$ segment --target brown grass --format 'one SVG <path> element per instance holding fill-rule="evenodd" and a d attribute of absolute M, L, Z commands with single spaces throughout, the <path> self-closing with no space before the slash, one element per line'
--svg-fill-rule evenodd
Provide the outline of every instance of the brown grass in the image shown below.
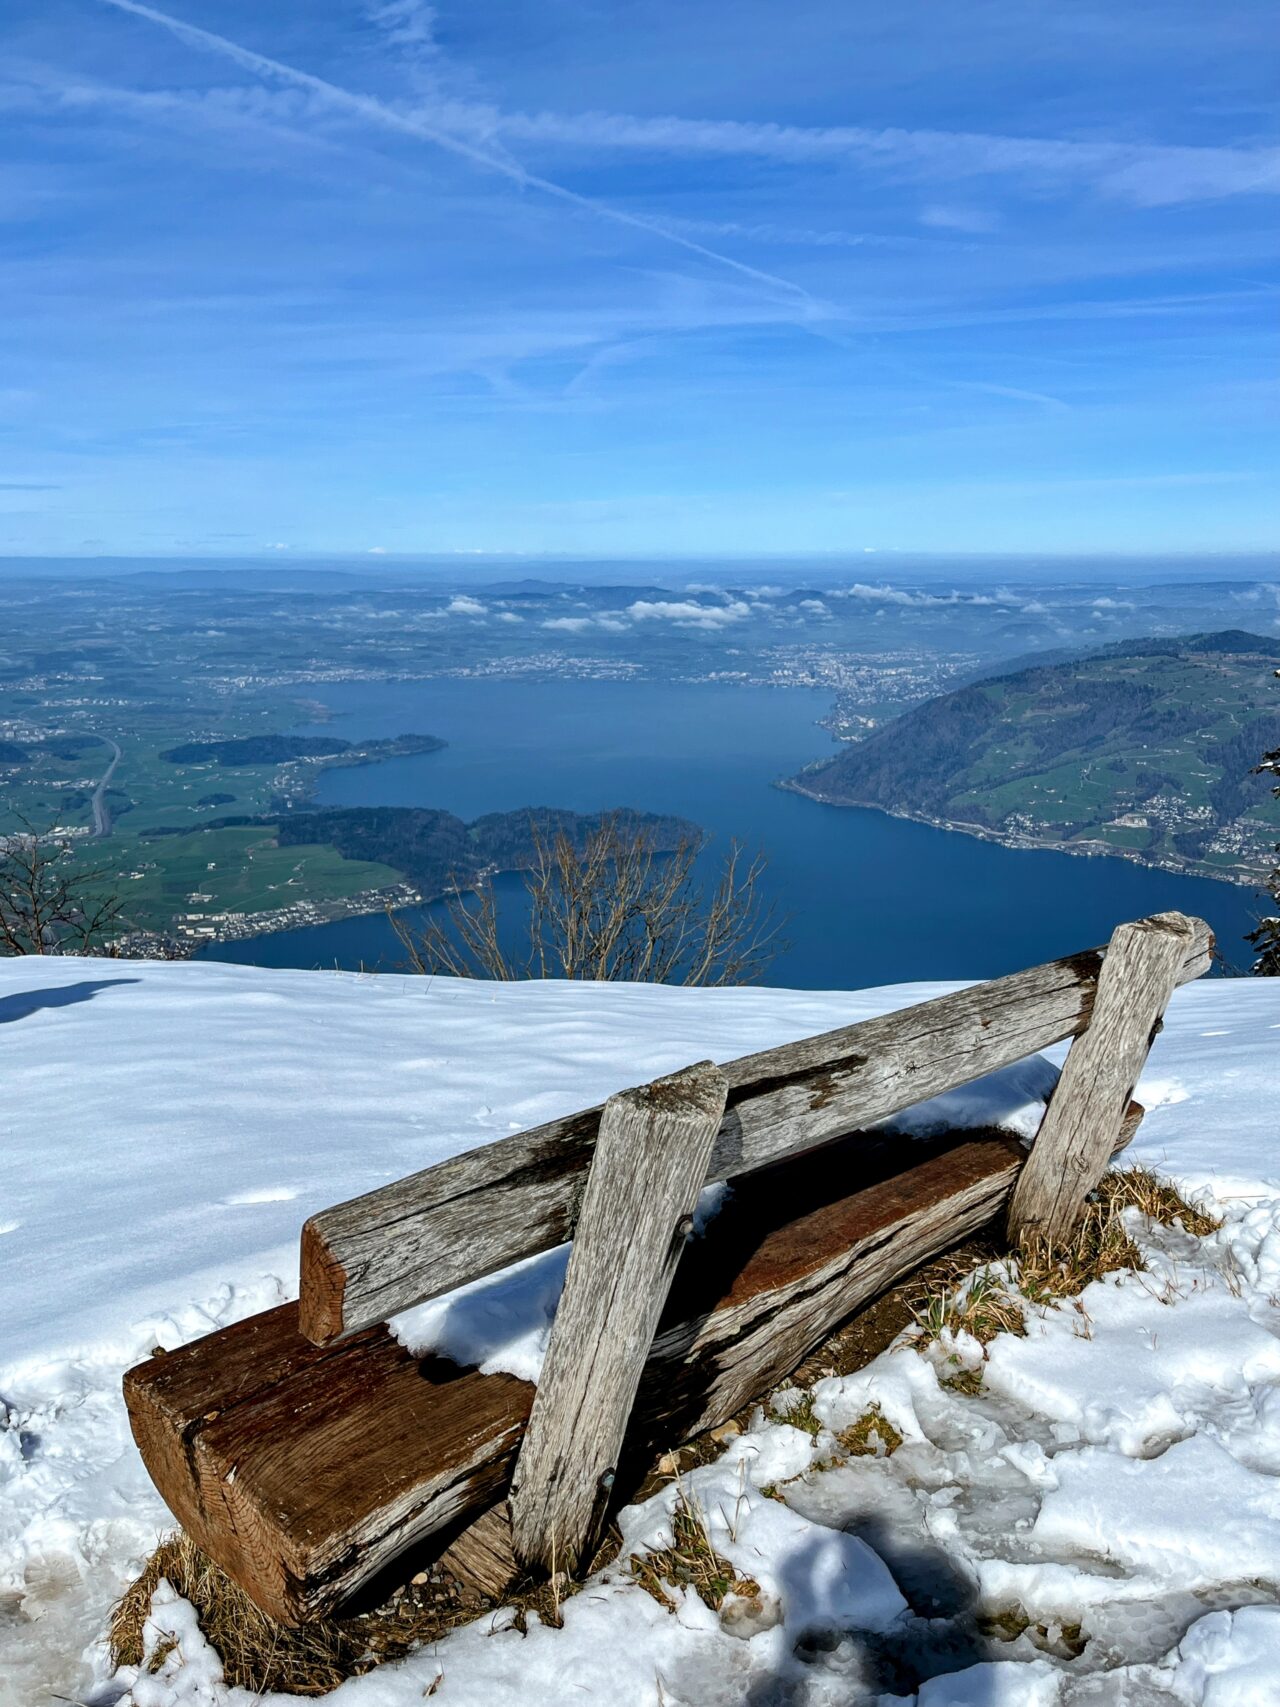
<path fill-rule="evenodd" d="M 1011 1290 L 1009 1279 L 999 1266 L 987 1264 L 967 1274 L 952 1272 L 949 1286 L 927 1292 L 913 1311 L 919 1339 L 926 1344 L 934 1342 L 947 1332 L 953 1335 L 967 1333 L 984 1345 L 1003 1332 L 1024 1333 L 1022 1308 Z"/>
<path fill-rule="evenodd" d="M 1124 1225 L 1124 1211 L 1135 1208 L 1152 1221 L 1165 1226 L 1181 1226 L 1185 1232 L 1201 1238 L 1217 1230 L 1221 1223 L 1200 1206 L 1190 1203 L 1171 1185 L 1144 1167 L 1132 1166 L 1107 1173 L 1089 1200 L 1074 1238 L 1068 1246 L 1055 1246 L 1035 1237 L 1025 1239 L 1018 1258 L 1018 1281 L 1021 1291 L 1032 1303 L 1043 1305 L 1078 1296 L 1090 1283 L 1111 1272 L 1143 1269 L 1142 1257 Z"/>
<path fill-rule="evenodd" d="M 749 1598 L 760 1593 L 759 1585 L 753 1580 L 739 1577 L 733 1566 L 716 1552 L 709 1538 L 703 1517 L 681 1488 L 672 1519 L 673 1543 L 671 1547 L 643 1555 L 633 1555 L 628 1565 L 633 1580 L 669 1611 L 676 1611 L 676 1604 L 667 1591 L 667 1587 L 691 1587 L 711 1610 L 718 1612 L 729 1592 Z"/>
<path fill-rule="evenodd" d="M 1025 1633 L 1036 1648 L 1064 1660 L 1076 1659 L 1084 1652 L 1087 1642 L 1080 1624 L 1071 1622 L 1060 1624 L 1033 1621 L 1021 1605 L 977 1614 L 978 1629 L 986 1636 L 1002 1643 L 1012 1643 Z"/>
<path fill-rule="evenodd" d="M 222 1660 L 227 1683 L 259 1693 L 276 1692 L 315 1697 L 327 1693 L 349 1677 L 363 1674 L 386 1660 L 398 1658 L 475 1616 L 480 1606 L 445 1575 L 424 1574 L 378 1609 L 351 1618 L 318 1620 L 294 1630 L 280 1624 L 259 1610 L 243 1591 L 183 1533 L 164 1539 L 114 1609 L 108 1635 L 114 1665 L 144 1665 L 143 1629 L 157 1584 L 164 1579 L 195 1608 L 203 1634 Z M 151 1657 L 150 1670 L 158 1671 L 171 1646 L 159 1645 Z"/>
<path fill-rule="evenodd" d="M 902 1445 L 903 1435 L 882 1413 L 878 1404 L 873 1404 L 861 1417 L 841 1431 L 836 1438 L 848 1456 L 874 1456 L 889 1457 Z"/>
<path fill-rule="evenodd" d="M 1105 1174 L 1095 1195 L 1114 1214 L 1132 1206 L 1156 1222 L 1168 1226 L 1181 1225 L 1184 1231 L 1197 1237 L 1205 1237 L 1219 1229 L 1223 1223 L 1201 1206 L 1185 1199 L 1170 1182 L 1162 1180 L 1149 1169 L 1134 1165 Z"/>
<path fill-rule="evenodd" d="M 1007 1266 L 988 1263 L 967 1272 L 958 1264 L 948 1273 L 934 1269 L 931 1286 L 912 1311 L 919 1343 L 928 1345 L 946 1333 L 966 1332 L 985 1346 L 1001 1332 L 1025 1333 L 1022 1300 L 1042 1308 L 1079 1295 L 1089 1284 L 1110 1273 L 1143 1269 L 1143 1258 L 1124 1224 L 1124 1211 L 1133 1208 L 1160 1225 L 1177 1226 L 1199 1238 L 1214 1232 L 1222 1223 L 1146 1168 L 1135 1166 L 1108 1172 L 1089 1199 L 1073 1239 L 1067 1245 L 1051 1245 L 1043 1239 L 1028 1237 Z M 982 1369 L 958 1369 L 942 1382 L 956 1392 L 975 1393 L 982 1387 Z"/>

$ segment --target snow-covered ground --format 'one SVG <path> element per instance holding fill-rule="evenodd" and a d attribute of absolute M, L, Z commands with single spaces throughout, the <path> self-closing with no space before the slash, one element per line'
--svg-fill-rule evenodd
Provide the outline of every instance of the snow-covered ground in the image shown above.
<path fill-rule="evenodd" d="M 905 1438 L 897 1453 L 820 1470 L 834 1443 L 767 1417 L 684 1483 L 724 1556 L 761 1586 L 760 1604 L 717 1616 L 689 1595 L 671 1615 L 617 1572 L 566 1604 L 564 1630 L 504 1631 L 501 1616 L 455 1633 L 431 1652 L 342 1687 L 339 1707 L 408 1707 L 443 1673 L 438 1698 L 455 1703 L 852 1703 L 904 1698 L 922 1707 L 1068 1707 L 1077 1702 L 1237 1707 L 1280 1701 L 1280 981 L 1203 983 L 1178 993 L 1138 1094 L 1150 1109 L 1134 1153 L 1219 1204 L 1225 1225 L 1207 1240 L 1149 1231 L 1149 1272 L 1110 1280 L 992 1345 L 977 1396 L 939 1383 L 946 1353 L 898 1345 L 857 1375 L 819 1384 L 815 1409 L 833 1431 L 877 1405 Z M 0 1704 L 115 1698 L 99 1640 L 108 1607 L 168 1521 L 128 1439 L 118 1381 L 130 1362 L 292 1294 L 299 1223 L 320 1206 L 705 1056 L 723 1059 L 939 994 L 950 985 L 914 985 L 850 994 L 454 982 L 194 965 L 31 960 L 0 964 Z M 450 1310 L 447 1349 L 533 1374 L 557 1290 L 554 1257 Z M 164 1676 L 135 1686 L 136 1707 L 250 1702 L 222 1686 L 183 1605 L 158 1598 L 155 1619 L 184 1633 Z M 994 1116 L 1027 1131 L 1052 1075 L 1034 1062 L 942 1111 L 963 1122 Z M 1027 1629 L 996 1663 L 965 1652 L 958 1634 L 973 1607 Z M 662 1543 L 673 1493 L 625 1514 L 634 1543 Z M 426 1308 L 405 1329 L 415 1344 L 441 1338 L 443 1316 Z M 936 1675 L 903 1697 L 901 1656 Z"/>

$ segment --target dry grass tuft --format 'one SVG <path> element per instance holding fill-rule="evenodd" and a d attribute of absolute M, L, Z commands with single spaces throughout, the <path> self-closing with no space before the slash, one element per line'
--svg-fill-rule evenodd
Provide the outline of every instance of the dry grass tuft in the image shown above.
<path fill-rule="evenodd" d="M 1002 1643 L 1012 1643 L 1025 1633 L 1034 1647 L 1064 1660 L 1076 1659 L 1085 1650 L 1087 1643 L 1079 1623 L 1035 1622 L 1019 1605 L 977 1615 L 978 1629 L 989 1638 Z"/>
<path fill-rule="evenodd" d="M 673 1546 L 656 1552 L 632 1556 L 628 1566 L 634 1581 L 668 1610 L 676 1611 L 676 1604 L 667 1592 L 667 1586 L 691 1587 L 711 1610 L 718 1611 L 730 1592 L 749 1598 L 759 1593 L 759 1585 L 750 1579 L 739 1578 L 733 1566 L 714 1550 L 701 1514 L 681 1489 L 672 1519 Z"/>
<path fill-rule="evenodd" d="M 1095 1196 L 1111 1213 L 1116 1214 L 1129 1207 L 1135 1208 L 1152 1220 L 1166 1226 L 1181 1225 L 1184 1231 L 1196 1237 L 1204 1237 L 1218 1230 L 1223 1224 L 1200 1205 L 1187 1201 L 1170 1182 L 1162 1180 L 1149 1169 L 1135 1165 L 1104 1174 Z"/>
<path fill-rule="evenodd" d="M 778 1420 L 802 1430 L 815 1438 L 821 1433 L 825 1425 L 815 1411 L 812 1391 L 791 1387 L 775 1397 L 771 1404 L 772 1413 Z"/>
<path fill-rule="evenodd" d="M 1021 1300 L 1043 1307 L 1078 1296 L 1089 1284 L 1110 1273 L 1144 1268 L 1142 1256 L 1124 1224 L 1124 1212 L 1131 1207 L 1156 1222 L 1202 1238 L 1222 1225 L 1202 1207 L 1185 1200 L 1173 1186 L 1145 1168 L 1134 1166 L 1107 1173 L 1088 1201 L 1074 1237 L 1063 1247 L 1032 1236 L 1023 1241 L 1015 1261 L 1007 1265 L 987 1264 L 966 1275 L 960 1268 L 937 1276 L 937 1285 L 918 1302 L 913 1313 L 919 1339 L 926 1346 L 946 1333 L 966 1332 L 985 1346 L 1001 1332 L 1025 1333 Z M 981 1388 L 981 1370 L 961 1370 L 943 1383 L 956 1391 L 974 1393 Z"/>
<path fill-rule="evenodd" d="M 1042 1306 L 1079 1295 L 1090 1283 L 1112 1272 L 1143 1269 L 1144 1262 L 1123 1221 L 1124 1211 L 1132 1207 L 1163 1226 L 1179 1225 L 1188 1233 L 1202 1238 L 1222 1225 L 1202 1208 L 1185 1200 L 1174 1187 L 1145 1168 L 1134 1166 L 1107 1173 L 1091 1197 L 1072 1242 L 1064 1247 L 1056 1247 L 1034 1236 L 1023 1241 L 1017 1268 L 1019 1288 L 1032 1303 Z"/>
<path fill-rule="evenodd" d="M 381 1608 L 351 1618 L 318 1620 L 295 1630 L 281 1625 L 259 1610 L 242 1590 L 182 1532 L 165 1538 L 113 1610 L 108 1636 L 114 1665 L 144 1665 L 143 1630 L 156 1586 L 163 1578 L 194 1607 L 204 1636 L 222 1660 L 227 1683 L 261 1694 L 271 1691 L 310 1697 L 324 1695 L 350 1677 L 364 1674 L 386 1660 L 398 1658 L 475 1616 L 477 1609 L 450 1579 L 428 1575 L 401 1590 Z M 157 1672 L 174 1645 L 161 1643 L 150 1657 L 150 1669 Z"/>
<path fill-rule="evenodd" d="M 967 1275 L 952 1273 L 950 1285 L 926 1294 L 913 1311 L 919 1339 L 925 1344 L 933 1343 L 946 1332 L 954 1335 L 966 1332 L 985 1346 L 1001 1332 L 1024 1333 L 1025 1327 L 1019 1302 L 1011 1291 L 1008 1276 L 999 1266 L 985 1265 Z"/>
<path fill-rule="evenodd" d="M 940 1377 L 940 1385 L 949 1391 L 970 1397 L 975 1396 L 982 1391 L 984 1383 L 984 1370 L 982 1365 L 974 1368 L 957 1368 L 954 1373 Z"/>
<path fill-rule="evenodd" d="M 1127 1231 L 1119 1214 L 1100 1202 L 1089 1202 L 1072 1244 L 1061 1248 L 1038 1236 L 1029 1236 L 1022 1241 L 1017 1264 L 1018 1286 L 1031 1303 L 1042 1306 L 1078 1296 L 1089 1284 L 1112 1272 L 1138 1270 L 1144 1266 L 1140 1252 Z"/>
<path fill-rule="evenodd" d="M 900 1431 L 884 1417 L 878 1405 L 872 1405 L 859 1419 L 841 1431 L 836 1437 L 844 1451 L 851 1456 L 871 1456 L 890 1457 L 904 1442 Z"/>

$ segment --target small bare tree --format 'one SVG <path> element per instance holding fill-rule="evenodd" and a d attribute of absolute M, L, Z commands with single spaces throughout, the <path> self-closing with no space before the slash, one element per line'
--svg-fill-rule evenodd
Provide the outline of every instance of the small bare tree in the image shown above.
<path fill-rule="evenodd" d="M 469 895 L 458 885 L 446 902 L 445 917 L 431 916 L 419 931 L 393 913 L 389 916 L 414 971 L 501 980 L 555 977 L 578 980 L 633 981 L 715 986 L 748 983 L 762 977 L 780 946 L 780 925 L 760 891 L 763 857 L 748 860 L 734 843 L 710 892 L 699 882 L 696 867 L 706 839 L 696 835 L 683 837 L 672 851 L 659 848 L 650 830 L 606 816 L 578 844 L 563 828 L 548 836 L 532 821 L 533 864 L 524 877 L 529 906 L 527 951 L 514 956 L 505 945 L 498 899 L 490 884 Z"/>
<path fill-rule="evenodd" d="M 99 893 L 97 888 L 113 874 L 105 867 L 87 869 L 76 861 L 74 844 L 70 838 L 42 835 L 24 822 L 22 830 L 0 839 L 0 956 L 47 954 L 91 954 L 100 951 L 104 937 L 121 912 L 121 902 L 113 896 Z"/>

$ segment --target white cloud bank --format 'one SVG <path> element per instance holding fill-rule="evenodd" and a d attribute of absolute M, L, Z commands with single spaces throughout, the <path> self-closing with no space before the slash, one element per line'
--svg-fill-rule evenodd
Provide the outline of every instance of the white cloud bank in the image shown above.
<path fill-rule="evenodd" d="M 648 601 L 640 600 L 628 607 L 627 614 L 635 621 L 668 621 L 678 626 L 699 628 L 711 630 L 721 628 L 741 620 L 750 614 L 750 606 L 739 600 L 730 600 L 724 605 L 704 605 L 691 601 Z"/>

